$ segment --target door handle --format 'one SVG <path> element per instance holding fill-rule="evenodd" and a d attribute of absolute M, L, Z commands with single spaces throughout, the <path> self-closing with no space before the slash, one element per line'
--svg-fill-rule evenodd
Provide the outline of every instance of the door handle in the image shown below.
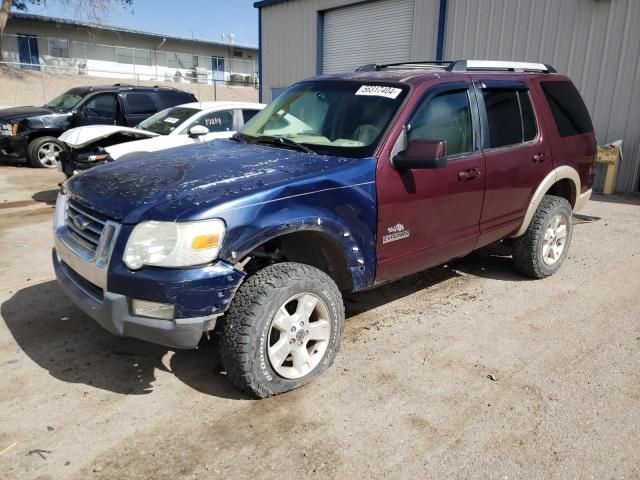
<path fill-rule="evenodd" d="M 546 157 L 545 153 L 543 152 L 535 154 L 534 154 L 532 159 L 534 163 L 540 163 L 544 161 L 545 161 Z"/>
<path fill-rule="evenodd" d="M 481 174 L 481 169 L 476 167 L 476 168 L 467 169 L 459 171 L 458 174 L 458 178 L 460 181 L 464 181 L 473 179 L 477 177 Z"/>

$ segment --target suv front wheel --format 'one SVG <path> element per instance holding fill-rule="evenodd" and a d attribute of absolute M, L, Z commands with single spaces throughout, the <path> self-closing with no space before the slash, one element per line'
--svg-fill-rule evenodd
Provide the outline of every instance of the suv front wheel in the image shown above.
<path fill-rule="evenodd" d="M 60 153 L 64 150 L 64 144 L 55 137 L 39 137 L 30 142 L 27 148 L 27 160 L 31 166 L 39 168 L 57 168 Z"/>
<path fill-rule="evenodd" d="M 313 267 L 297 263 L 280 263 L 266 267 L 250 277 L 238 289 L 224 318 L 221 347 L 221 359 L 229 380 L 234 386 L 243 391 L 262 398 L 292 390 L 310 382 L 324 372 L 332 363 L 338 351 L 344 327 L 344 308 L 340 292 L 334 281 L 325 273 Z"/>
<path fill-rule="evenodd" d="M 557 271 L 567 256 L 572 237 L 573 228 L 571 204 L 564 198 L 547 194 L 542 200 L 535 213 L 524 235 L 513 240 L 513 258 L 516 268 L 527 276 L 538 279 L 548 277 Z"/>

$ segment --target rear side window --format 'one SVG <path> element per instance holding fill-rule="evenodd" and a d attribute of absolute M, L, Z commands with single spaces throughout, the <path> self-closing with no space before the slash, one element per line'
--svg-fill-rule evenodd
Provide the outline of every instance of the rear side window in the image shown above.
<path fill-rule="evenodd" d="M 243 122 L 246 123 L 254 117 L 259 111 L 260 110 L 256 110 L 244 109 L 242 111 L 243 118 Z"/>
<path fill-rule="evenodd" d="M 554 82 L 549 81 L 540 83 L 550 107 L 561 137 L 565 137 L 589 133 L 593 131 L 593 126 L 587 109 L 579 93 L 573 84 L 568 81 L 564 81 Z"/>
<path fill-rule="evenodd" d="M 178 105 L 183 104 L 195 102 L 197 101 L 193 94 L 177 90 L 178 91 L 173 91 L 159 90 L 159 92 L 157 93 L 160 104 L 161 104 L 160 109 L 164 109 Z"/>
<path fill-rule="evenodd" d="M 482 93 L 487 115 L 489 134 L 488 148 L 496 148 L 519 144 L 535 139 L 537 132 L 535 117 L 529 96 L 528 91 L 512 89 L 483 89 Z"/>
<path fill-rule="evenodd" d="M 127 105 L 127 109 L 128 113 L 133 114 L 152 114 L 156 112 L 157 108 L 150 95 L 139 93 L 130 93 L 126 95 Z"/>

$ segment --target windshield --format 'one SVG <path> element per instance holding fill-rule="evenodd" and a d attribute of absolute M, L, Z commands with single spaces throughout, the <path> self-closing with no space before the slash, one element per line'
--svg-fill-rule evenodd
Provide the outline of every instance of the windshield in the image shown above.
<path fill-rule="evenodd" d="M 52 109 L 59 111 L 69 111 L 72 109 L 84 98 L 85 94 L 80 94 L 75 91 L 71 90 L 66 92 L 50 101 L 45 106 Z"/>
<path fill-rule="evenodd" d="M 201 110 L 196 108 L 182 107 L 178 106 L 163 110 L 157 113 L 140 123 L 137 127 L 138 128 L 162 135 L 167 135 L 175 130 L 189 118 Z"/>
<path fill-rule="evenodd" d="M 408 86 L 400 84 L 385 84 L 377 82 L 364 83 L 349 81 L 316 81 L 297 84 L 290 88 L 249 121 L 240 131 L 238 139 L 254 143 L 264 141 L 265 137 L 282 137 L 307 147 L 317 153 L 353 157 L 362 157 L 371 156 L 407 93 Z"/>

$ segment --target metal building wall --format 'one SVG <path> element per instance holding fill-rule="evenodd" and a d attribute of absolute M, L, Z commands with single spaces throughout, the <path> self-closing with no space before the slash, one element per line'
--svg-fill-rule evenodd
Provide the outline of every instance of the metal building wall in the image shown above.
<path fill-rule="evenodd" d="M 317 67 L 317 56 L 320 52 L 322 39 L 318 37 L 318 13 L 331 9 L 361 3 L 361 0 L 292 0 L 261 8 L 262 36 L 261 40 L 262 56 L 262 92 L 264 101 L 271 101 L 271 89 L 286 87 L 300 80 L 316 75 Z M 435 51 L 439 0 L 415 0 L 413 25 L 412 30 L 411 59 L 433 58 Z"/>
<path fill-rule="evenodd" d="M 551 64 L 560 72 L 567 73 L 573 80 L 583 96 L 594 121 L 599 144 L 623 138 L 624 161 L 618 174 L 617 191 L 627 192 L 638 190 L 640 165 L 640 0 L 449 0 L 444 54 L 448 58 L 480 58 L 539 61 Z M 602 171 L 596 176 L 596 187 L 602 187 Z"/>

